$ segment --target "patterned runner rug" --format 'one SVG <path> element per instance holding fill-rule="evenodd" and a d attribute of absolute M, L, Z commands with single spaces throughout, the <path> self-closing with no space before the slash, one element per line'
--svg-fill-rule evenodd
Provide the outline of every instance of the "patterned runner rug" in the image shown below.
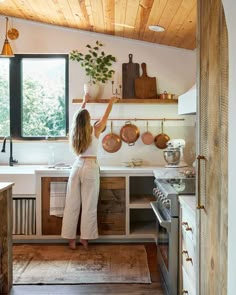
<path fill-rule="evenodd" d="M 78 245 L 76 250 L 71 250 L 65 245 L 13 245 L 13 284 L 83 284 L 94 283 L 151 283 L 149 268 L 148 269 L 147 254 L 144 245 L 112 245 L 90 244 L 88 250 L 84 249 L 82 245 Z"/>

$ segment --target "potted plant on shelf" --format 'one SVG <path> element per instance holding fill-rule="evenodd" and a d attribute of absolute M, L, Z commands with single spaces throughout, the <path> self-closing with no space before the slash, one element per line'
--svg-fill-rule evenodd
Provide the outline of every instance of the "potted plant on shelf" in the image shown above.
<path fill-rule="evenodd" d="M 101 48 L 105 45 L 100 42 L 96 40 L 96 44 L 93 48 L 90 44 L 85 45 L 88 49 L 88 53 L 82 53 L 77 50 L 72 51 L 69 56 L 71 60 L 80 62 L 81 67 L 85 69 L 85 73 L 89 78 L 88 83 L 84 85 L 84 91 L 90 95 L 94 100 L 98 96 L 100 88 L 100 83 L 104 84 L 111 79 L 115 71 L 111 69 L 112 63 L 116 62 L 116 58 L 110 54 L 106 54 Z"/>

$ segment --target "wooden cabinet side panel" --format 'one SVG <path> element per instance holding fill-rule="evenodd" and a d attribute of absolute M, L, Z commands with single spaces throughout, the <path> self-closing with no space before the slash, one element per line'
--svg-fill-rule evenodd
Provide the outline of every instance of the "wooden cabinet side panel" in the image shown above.
<path fill-rule="evenodd" d="M 12 286 L 13 277 L 12 266 L 12 188 L 7 189 L 7 190 L 0 192 L 0 216 L 1 220 L 0 221 L 0 236 L 1 258 L 1 270 L 2 274 L 1 283 L 1 288 L 4 293 L 8 294 Z"/>

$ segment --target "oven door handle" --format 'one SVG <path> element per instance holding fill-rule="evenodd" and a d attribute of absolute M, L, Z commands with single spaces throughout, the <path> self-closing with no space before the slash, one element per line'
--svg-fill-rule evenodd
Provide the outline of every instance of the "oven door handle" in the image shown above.
<path fill-rule="evenodd" d="M 150 202 L 150 204 L 159 222 L 162 227 L 166 228 L 169 233 L 171 232 L 171 222 L 169 221 L 164 220 L 159 212 L 158 208 L 157 207 L 157 202 Z"/>

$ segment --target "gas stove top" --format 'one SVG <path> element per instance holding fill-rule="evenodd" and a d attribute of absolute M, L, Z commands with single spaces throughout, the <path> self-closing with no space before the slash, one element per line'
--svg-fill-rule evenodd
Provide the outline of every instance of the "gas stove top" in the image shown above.
<path fill-rule="evenodd" d="M 180 178 L 178 179 L 166 179 L 166 182 L 171 185 L 171 186 L 176 192 L 177 193 L 181 195 L 190 195 L 195 194 L 195 178 Z"/>
<path fill-rule="evenodd" d="M 171 216 L 178 216 L 178 196 L 181 195 L 194 195 L 195 193 L 195 178 L 171 178 L 169 179 L 155 179 L 154 181 L 156 186 L 153 190 L 153 194 L 156 198 L 156 201 L 158 206 L 161 211 L 167 211 L 168 215 Z"/>

